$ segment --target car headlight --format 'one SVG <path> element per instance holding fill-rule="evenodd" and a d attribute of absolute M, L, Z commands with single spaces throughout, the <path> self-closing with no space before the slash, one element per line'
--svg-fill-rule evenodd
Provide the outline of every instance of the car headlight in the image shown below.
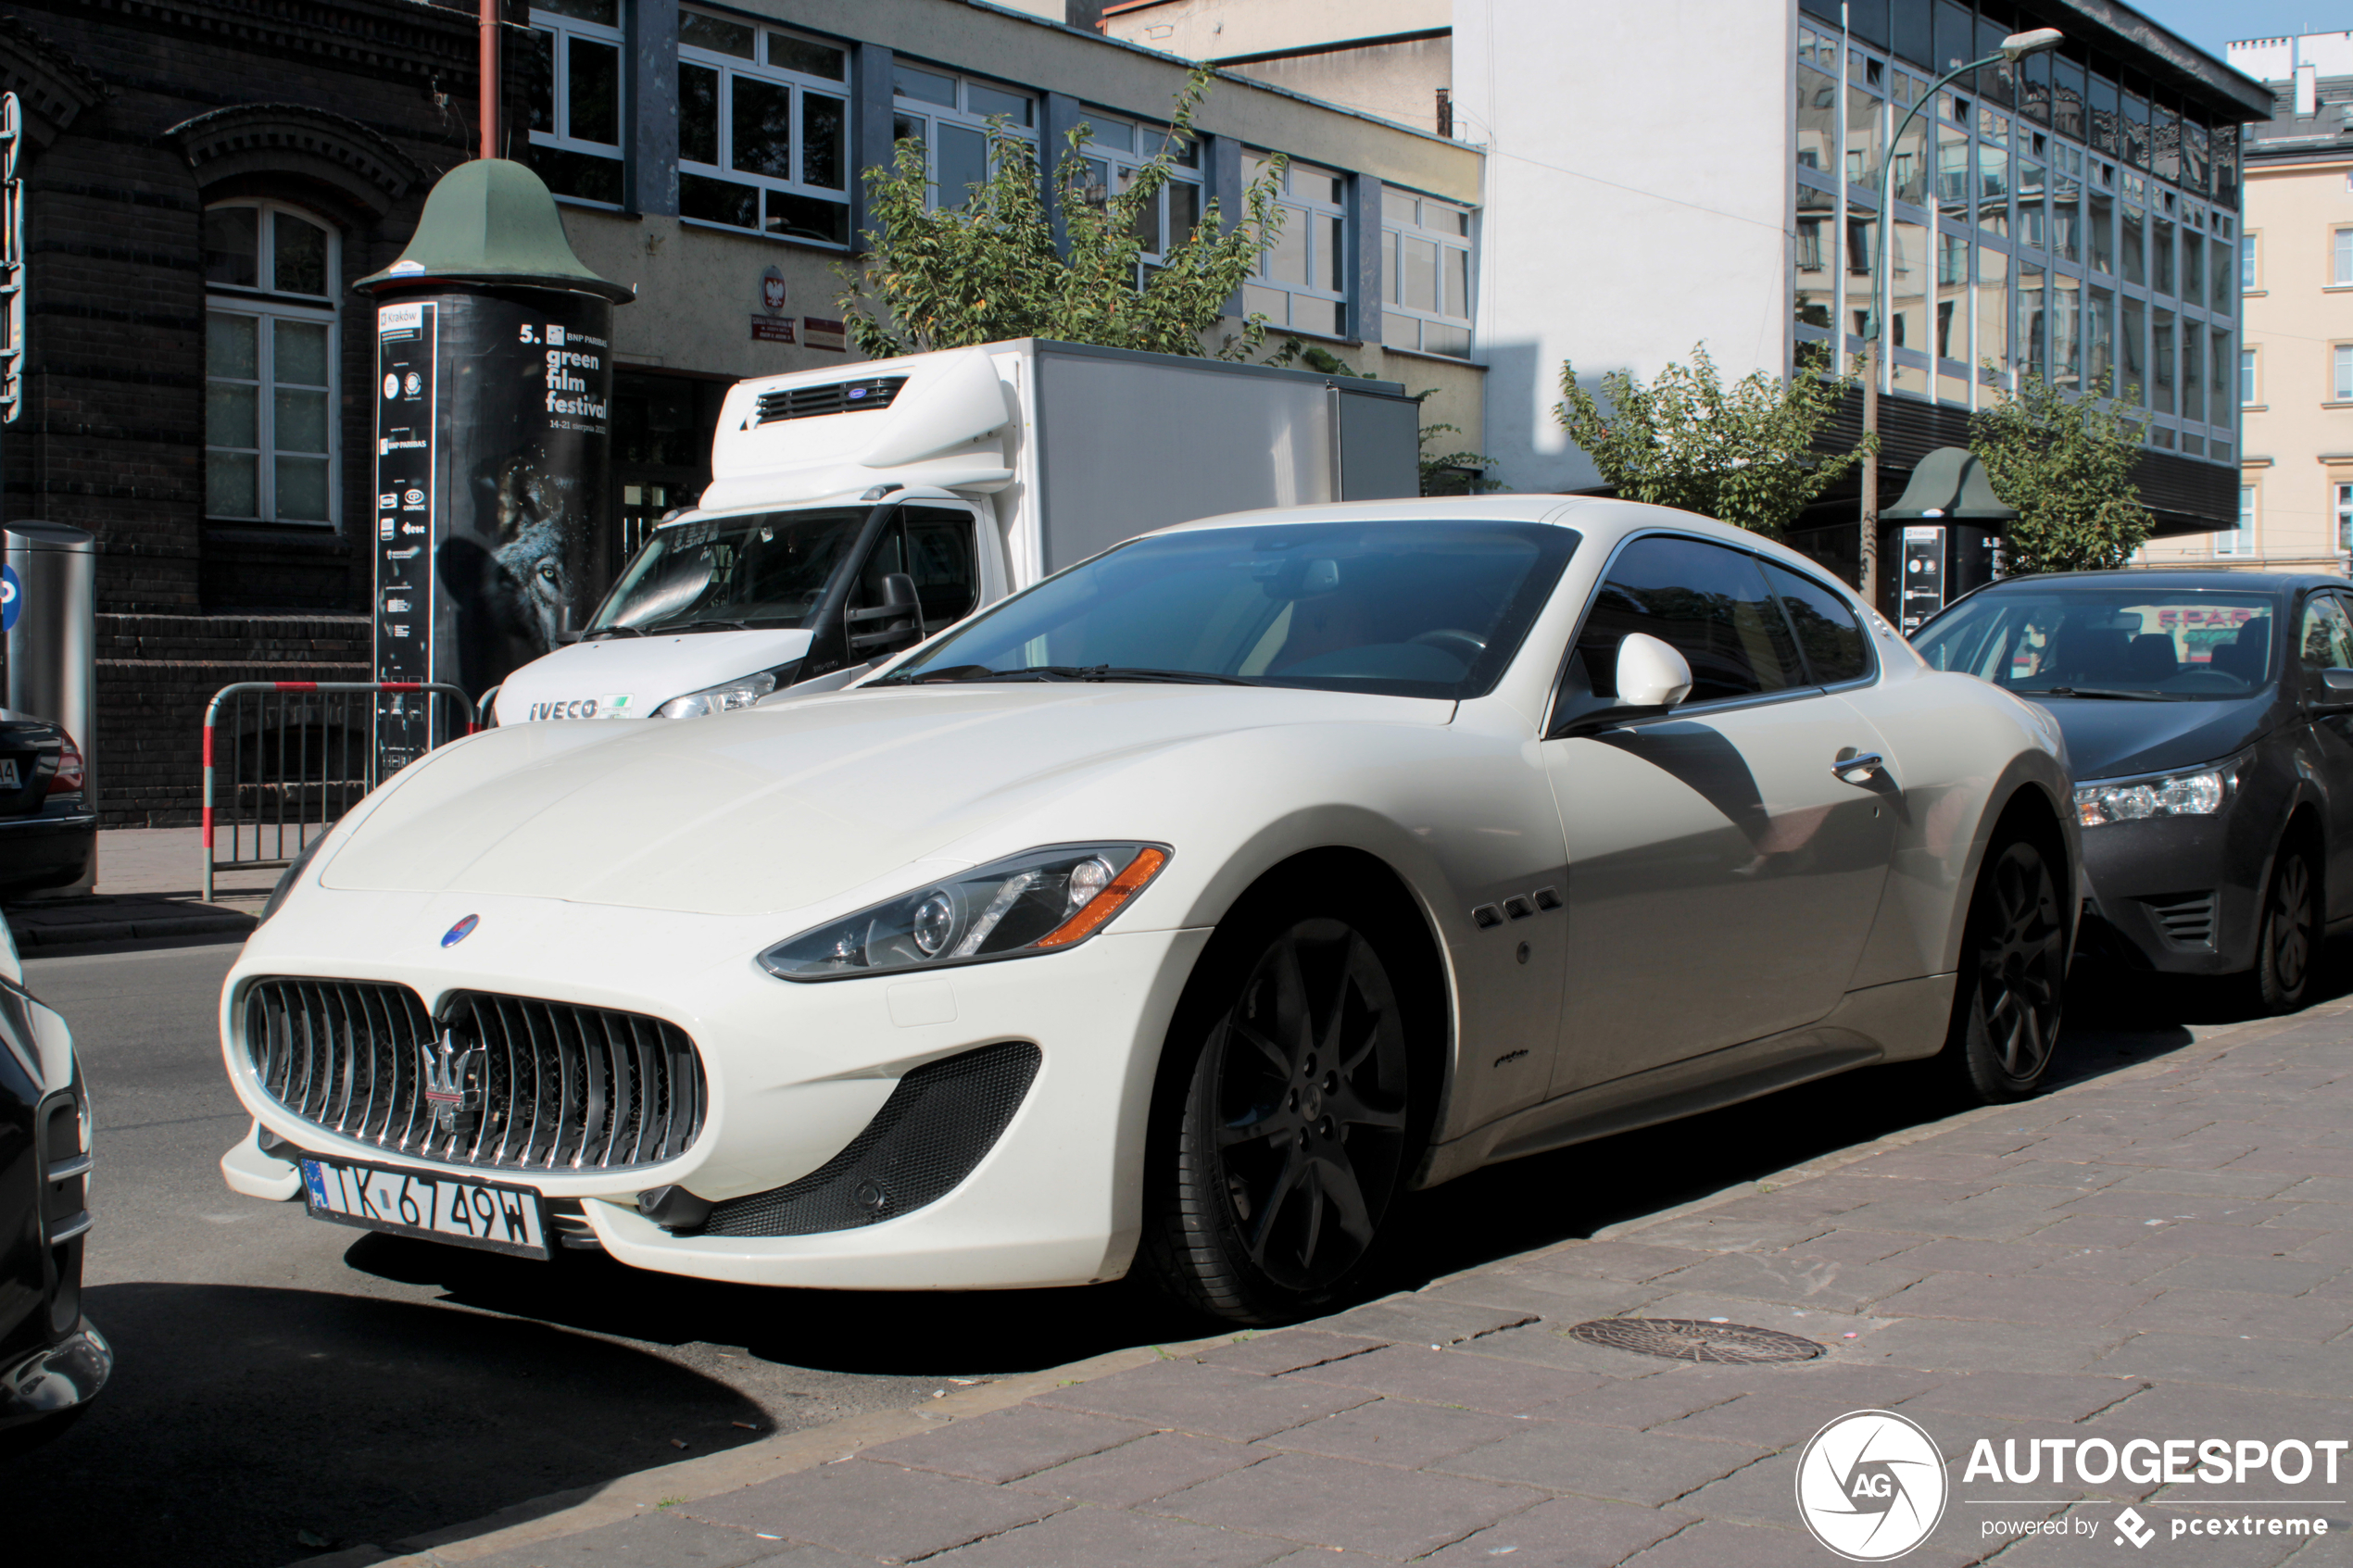
<path fill-rule="evenodd" d="M 803 982 L 979 962 L 1060 950 L 1087 940 L 1156 877 L 1173 854 L 1166 846 L 1130 843 L 1043 847 L 966 871 L 785 941 L 759 955 L 761 966 L 779 978 Z"/>
<path fill-rule="evenodd" d="M 674 719 L 696 717 L 749 708 L 777 688 L 777 672 L 770 670 L 669 699 L 655 709 L 653 716 Z"/>
<path fill-rule="evenodd" d="M 2210 815 L 2220 812 L 2233 799 L 2238 777 L 2248 759 L 2243 756 L 2204 768 L 2138 780 L 2095 782 L 2077 786 L 2073 796 L 2080 824 L 2087 828 L 2114 822 L 2158 817 Z"/>

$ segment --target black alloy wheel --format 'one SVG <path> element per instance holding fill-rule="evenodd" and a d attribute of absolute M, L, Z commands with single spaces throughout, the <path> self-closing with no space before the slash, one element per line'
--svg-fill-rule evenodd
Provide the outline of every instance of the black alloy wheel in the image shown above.
<path fill-rule="evenodd" d="M 1240 1322 L 1267 1322 L 1298 1315 L 1327 1300 L 1365 1261 L 1403 1179 L 1411 1143 L 1407 1010 L 1380 949 L 1363 929 L 1336 915 L 1320 914 L 1248 932 L 1227 963 L 1200 978 L 1217 989 L 1210 996 L 1188 1065 L 1163 1163 L 1174 1166 L 1146 1239 L 1147 1259 L 1163 1286 L 1198 1310 Z"/>
<path fill-rule="evenodd" d="M 2258 1003 L 2267 1013 L 2279 1014 L 2299 1010 L 2309 998 L 2322 944 L 2320 879 L 2310 850 L 2299 845 L 2284 844 L 2275 857 L 2274 870 L 2264 897 L 2254 974 Z"/>
<path fill-rule="evenodd" d="M 2035 1092 L 2050 1065 L 2061 1024 L 2068 951 L 2067 928 L 2057 886 L 2044 856 L 2031 842 L 2020 839 L 1995 846 L 1982 872 L 1972 900 L 1957 987 L 1953 1022 L 1944 1055 L 1949 1072 L 1968 1097 L 1987 1104 L 2022 1098 Z"/>

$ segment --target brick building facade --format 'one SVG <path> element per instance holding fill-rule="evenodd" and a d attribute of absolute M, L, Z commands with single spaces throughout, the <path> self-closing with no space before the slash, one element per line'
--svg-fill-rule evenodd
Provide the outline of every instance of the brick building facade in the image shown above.
<path fill-rule="evenodd" d="M 95 738 L 106 825 L 165 825 L 194 821 L 199 788 L 198 723 L 209 693 L 233 680 L 367 680 L 372 313 L 348 284 L 396 258 L 435 178 L 472 156 L 479 29 L 472 6 L 384 0 L 11 0 L 0 8 L 0 88 L 19 93 L 24 110 L 28 298 L 24 408 L 4 435 L 6 517 L 74 524 L 97 535 L 99 713 Z"/>

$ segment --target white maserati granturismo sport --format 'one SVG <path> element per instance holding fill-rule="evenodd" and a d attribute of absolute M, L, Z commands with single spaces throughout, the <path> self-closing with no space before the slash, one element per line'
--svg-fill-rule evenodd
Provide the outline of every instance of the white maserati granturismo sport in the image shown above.
<path fill-rule="evenodd" d="M 381 787 L 289 872 L 225 984 L 219 1014 L 227 1070 L 255 1124 L 222 1161 L 231 1186 L 336 1222 L 535 1255 L 580 1244 L 651 1271 L 784 1286 L 937 1289 L 1101 1282 L 1139 1268 L 1202 1310 L 1252 1322 L 1301 1313 L 1342 1289 L 1406 1188 L 1861 1066 L 1934 1058 L 1906 1079 L 1991 1101 L 2032 1093 L 2052 1059 L 2075 915 L 2078 853 L 2061 739 L 2049 716 L 1978 680 L 1930 671 L 1891 627 L 1807 559 L 1753 534 L 1672 509 L 1591 498 L 1495 495 L 1294 508 L 1214 518 L 1129 541 L 942 632 L 849 689 L 691 722 L 517 725 L 444 746 Z"/>

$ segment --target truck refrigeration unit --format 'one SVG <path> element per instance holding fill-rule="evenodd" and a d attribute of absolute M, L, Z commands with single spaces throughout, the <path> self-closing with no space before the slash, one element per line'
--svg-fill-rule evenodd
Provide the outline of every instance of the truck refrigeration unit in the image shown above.
<path fill-rule="evenodd" d="M 713 479 L 695 508 L 652 531 L 577 640 L 512 672 L 495 698 L 495 721 L 697 717 L 747 707 L 778 693 L 831 689 L 976 609 L 1134 535 L 1201 517 L 1259 508 L 1410 495 L 1418 490 L 1418 407 L 1398 383 L 1027 339 L 744 381 L 729 390 L 713 440 Z"/>

